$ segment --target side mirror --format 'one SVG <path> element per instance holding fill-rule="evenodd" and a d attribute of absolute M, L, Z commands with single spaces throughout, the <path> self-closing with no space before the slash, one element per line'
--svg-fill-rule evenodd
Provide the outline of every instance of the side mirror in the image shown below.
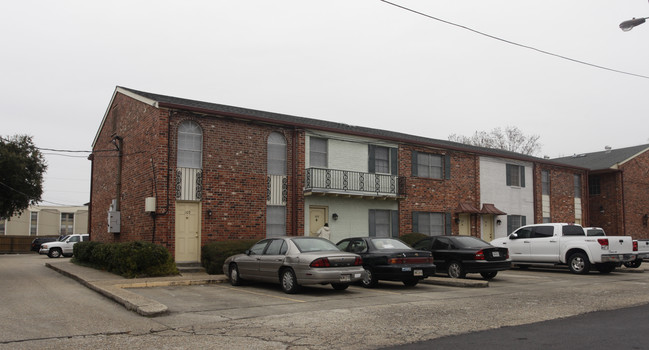
<path fill-rule="evenodd" d="M 244 253 L 244 254 L 249 255 L 251 254 L 251 250 L 249 249 L 247 249 Z"/>
<path fill-rule="evenodd" d="M 518 239 L 518 237 L 517 233 L 513 233 L 509 235 L 509 239 Z"/>

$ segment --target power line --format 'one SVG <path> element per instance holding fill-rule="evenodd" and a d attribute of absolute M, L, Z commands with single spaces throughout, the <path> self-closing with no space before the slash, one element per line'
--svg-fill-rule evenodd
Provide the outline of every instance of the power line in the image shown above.
<path fill-rule="evenodd" d="M 509 44 L 538 52 L 544 54 L 562 59 L 596 68 L 627 75 L 635 76 L 640 78 L 649 79 L 649 76 L 642 75 L 623 71 L 602 66 L 571 58 L 561 55 L 553 53 L 533 47 L 508 40 L 485 33 L 471 28 L 420 12 L 407 7 L 384 0 L 379 0 L 385 3 L 422 16 L 447 24 L 458 27 L 483 36 Z"/>

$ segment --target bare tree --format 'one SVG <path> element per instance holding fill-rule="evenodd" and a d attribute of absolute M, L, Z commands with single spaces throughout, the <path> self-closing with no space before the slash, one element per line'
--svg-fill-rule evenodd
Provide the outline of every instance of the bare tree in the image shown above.
<path fill-rule="evenodd" d="M 512 126 L 507 126 L 504 131 L 500 128 L 495 128 L 489 132 L 483 131 L 476 131 L 472 137 L 454 134 L 451 135 L 447 138 L 452 141 L 475 146 L 511 151 L 527 155 L 534 155 L 541 151 L 541 145 L 538 141 L 540 137 L 539 135 L 525 135 L 518 127 Z"/>

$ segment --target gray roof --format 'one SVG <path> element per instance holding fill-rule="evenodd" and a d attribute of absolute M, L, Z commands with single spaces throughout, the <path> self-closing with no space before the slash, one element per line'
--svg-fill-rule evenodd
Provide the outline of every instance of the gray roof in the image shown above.
<path fill-rule="evenodd" d="M 619 165 L 627 161 L 648 150 L 649 150 L 649 144 L 645 144 L 626 148 L 613 149 L 597 152 L 573 155 L 573 156 L 552 159 L 555 161 L 579 167 L 587 168 L 592 171 L 598 170 L 617 169 Z"/>
<path fill-rule="evenodd" d="M 190 110 L 207 114 L 225 115 L 243 118 L 249 118 L 271 123 L 330 131 L 385 139 L 397 142 L 406 142 L 428 146 L 475 153 L 490 156 L 499 157 L 571 167 L 580 167 L 574 165 L 559 163 L 550 160 L 509 151 L 473 146 L 446 140 L 434 139 L 385 130 L 350 125 L 346 124 L 282 114 L 212 103 L 162 95 L 140 91 L 124 87 L 117 87 L 156 102 L 161 107 Z"/>

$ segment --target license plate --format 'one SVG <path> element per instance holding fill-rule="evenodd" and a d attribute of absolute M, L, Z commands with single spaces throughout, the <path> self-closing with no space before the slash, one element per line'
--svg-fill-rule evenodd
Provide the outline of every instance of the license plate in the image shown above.
<path fill-rule="evenodd" d="M 500 253 L 498 251 L 494 251 L 492 254 L 493 257 L 500 257 Z"/>
<path fill-rule="evenodd" d="M 402 270 L 402 272 L 407 272 L 411 271 L 411 268 L 409 267 L 403 267 Z"/>
<path fill-rule="evenodd" d="M 350 282 L 351 280 L 351 275 L 347 274 L 345 275 L 341 275 L 340 278 L 340 282 Z"/>
<path fill-rule="evenodd" d="M 423 270 L 419 270 L 417 269 L 413 271 L 413 275 L 416 276 L 423 276 Z"/>

